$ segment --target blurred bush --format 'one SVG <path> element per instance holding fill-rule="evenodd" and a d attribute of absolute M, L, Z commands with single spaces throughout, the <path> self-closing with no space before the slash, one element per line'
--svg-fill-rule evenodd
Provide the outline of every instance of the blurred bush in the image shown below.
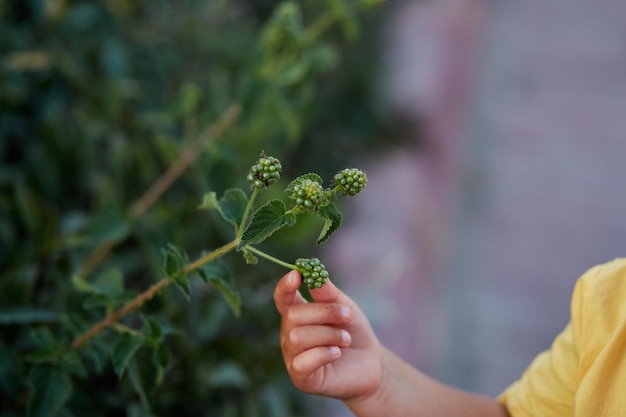
<path fill-rule="evenodd" d="M 150 1 L 144 0 L 24 0 L 0 2 L 0 363 L 0 416 L 156 415 L 199 416 L 289 416 L 306 414 L 306 404 L 287 379 L 278 348 L 278 320 L 271 298 L 275 279 L 285 271 L 268 262 L 256 267 L 246 265 L 235 255 L 229 261 L 242 302 L 242 317 L 234 317 L 220 295 L 201 282 L 192 281 L 191 301 L 170 287 L 122 321 L 123 326 L 108 329 L 80 349 L 72 350 L 69 344 L 89 326 L 163 276 L 161 250 L 169 241 L 185 248 L 192 257 L 222 244 L 231 237 L 214 213 L 197 210 L 202 194 L 245 185 L 245 174 L 262 150 L 283 160 L 286 178 L 312 170 L 326 177 L 364 153 L 383 148 L 384 114 L 378 109 L 373 84 L 376 75 L 375 36 L 379 18 L 369 10 L 375 1 L 323 0 L 296 2 L 225 0 Z M 310 252 L 318 230 L 304 225 L 277 235 L 269 250 L 290 259 Z M 139 332 L 147 342 L 139 345 L 119 343 L 128 332 Z M 117 299 L 95 299 L 84 292 L 86 283 Z"/>

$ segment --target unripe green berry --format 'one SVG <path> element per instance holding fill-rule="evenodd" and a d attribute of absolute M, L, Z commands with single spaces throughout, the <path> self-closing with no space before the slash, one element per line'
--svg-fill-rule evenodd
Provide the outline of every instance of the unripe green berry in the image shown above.
<path fill-rule="evenodd" d="M 280 173 L 282 169 L 282 165 L 278 159 L 270 156 L 262 155 L 256 163 L 251 168 L 248 174 L 247 179 L 254 188 L 261 188 L 268 187 L 277 182 L 280 178 Z"/>
<path fill-rule="evenodd" d="M 327 194 L 319 182 L 309 179 L 303 179 L 292 186 L 290 190 L 291 192 L 290 198 L 294 201 L 296 206 L 303 212 L 314 211 L 318 208 L 327 205 L 329 202 Z"/>
<path fill-rule="evenodd" d="M 339 193 L 344 195 L 353 196 L 359 193 L 365 186 L 367 182 L 367 175 L 362 171 L 355 168 L 348 168 L 341 171 L 334 176 L 334 183 Z"/>
<path fill-rule="evenodd" d="M 329 279 L 329 275 L 324 266 L 318 258 L 298 258 L 295 262 L 297 269 L 301 274 L 303 279 L 303 283 L 310 289 L 319 288 Z"/>

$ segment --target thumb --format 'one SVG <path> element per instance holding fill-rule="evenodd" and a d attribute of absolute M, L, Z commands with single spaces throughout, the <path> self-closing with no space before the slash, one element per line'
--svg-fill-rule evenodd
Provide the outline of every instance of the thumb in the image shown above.
<path fill-rule="evenodd" d="M 316 288 L 309 291 L 312 297 L 315 302 L 332 303 L 336 303 L 341 304 L 352 307 L 355 304 L 354 301 L 343 292 L 329 279 L 324 284 L 321 288 Z"/>
<path fill-rule="evenodd" d="M 298 271 L 292 270 L 283 276 L 278 282 L 275 288 L 274 295 L 274 301 L 277 309 L 280 314 L 283 315 L 287 308 L 289 306 L 293 304 L 306 303 L 306 301 L 298 291 L 302 281 L 302 277 Z"/>

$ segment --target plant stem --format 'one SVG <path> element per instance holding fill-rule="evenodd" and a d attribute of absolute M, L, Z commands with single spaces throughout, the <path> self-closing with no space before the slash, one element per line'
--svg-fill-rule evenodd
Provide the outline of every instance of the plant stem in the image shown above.
<path fill-rule="evenodd" d="M 247 220 L 247 218 L 252 208 L 257 195 L 258 195 L 259 189 L 255 187 L 248 201 L 248 203 L 244 211 L 241 222 L 237 229 L 236 234 L 237 234 L 237 238 L 240 239 L 243 233 L 244 228 Z"/>
<path fill-rule="evenodd" d="M 296 265 L 291 264 L 283 261 L 257 249 L 253 247 L 249 246 L 245 246 L 244 249 L 273 262 L 285 267 L 289 269 L 297 269 Z"/>
<path fill-rule="evenodd" d="M 89 341 L 104 329 L 113 325 L 125 316 L 134 310 L 140 307 L 155 296 L 158 292 L 173 282 L 169 277 L 165 277 L 152 285 L 127 303 L 118 310 L 106 316 L 100 321 L 95 324 L 85 332 L 78 336 L 72 343 L 70 349 L 78 349 Z M 185 274 L 189 273 L 208 262 L 220 257 L 237 248 L 240 241 L 238 238 L 216 249 L 204 256 L 193 262 L 188 264 L 181 269 L 181 272 Z"/>

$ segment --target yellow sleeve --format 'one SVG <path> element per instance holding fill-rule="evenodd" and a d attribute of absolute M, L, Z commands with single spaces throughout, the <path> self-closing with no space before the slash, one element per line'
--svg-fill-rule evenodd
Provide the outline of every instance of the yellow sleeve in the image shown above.
<path fill-rule="evenodd" d="M 578 332 L 578 321 L 580 317 L 582 284 L 580 279 L 574 291 L 571 308 L 572 318 L 562 332 L 557 336 L 548 350 L 541 353 L 532 361 L 519 380 L 515 382 L 502 393 L 498 399 L 507 409 L 511 417 L 560 417 L 573 415 L 574 405 L 574 398 L 578 381 L 578 367 L 579 359 L 577 339 Z"/>

